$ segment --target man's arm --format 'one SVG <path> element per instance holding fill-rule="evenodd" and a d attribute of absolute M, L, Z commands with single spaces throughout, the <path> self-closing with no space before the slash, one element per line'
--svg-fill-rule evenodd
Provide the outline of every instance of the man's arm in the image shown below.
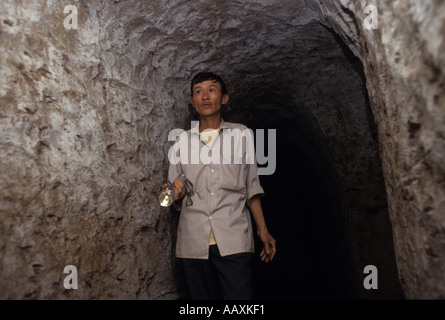
<path fill-rule="evenodd" d="M 169 162 L 168 179 L 173 185 L 173 189 L 175 202 L 174 203 L 174 207 L 177 211 L 181 210 L 181 201 L 184 197 L 186 193 L 185 185 L 184 185 L 183 181 L 178 178 L 183 172 L 182 165 L 180 161 L 181 157 L 180 158 L 181 145 L 180 143 L 181 139 L 181 135 L 185 141 L 187 141 L 186 136 L 182 134 L 176 137 L 175 143 L 169 151 Z M 166 182 L 162 187 L 162 189 L 168 188 Z"/>
<path fill-rule="evenodd" d="M 271 261 L 274 257 L 276 252 L 276 241 L 269 232 L 267 228 L 263 212 L 259 195 L 257 195 L 252 197 L 250 201 L 250 208 L 251 212 L 256 224 L 257 228 L 257 232 L 263 244 L 263 248 L 260 254 L 261 260 L 267 262 Z"/>

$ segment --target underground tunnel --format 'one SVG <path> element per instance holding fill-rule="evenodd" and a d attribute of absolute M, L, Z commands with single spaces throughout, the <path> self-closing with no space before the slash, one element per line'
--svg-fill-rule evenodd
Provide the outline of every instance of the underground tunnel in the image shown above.
<path fill-rule="evenodd" d="M 278 242 L 278 253 L 273 263 L 265 264 L 253 259 L 254 297 L 258 299 L 420 299 L 445 298 L 444 176 L 445 130 L 443 102 L 445 55 L 443 36 L 445 6 L 440 0 L 427 3 L 379 1 L 289 1 L 283 0 L 189 1 L 73 1 L 76 11 L 65 11 L 63 3 L 35 0 L 19 4 L 13 0 L 4 2 L 0 8 L 1 42 L 0 126 L 1 130 L 1 177 L 0 298 L 5 299 L 182 299 L 181 274 L 174 255 L 178 213 L 160 207 L 156 196 L 167 175 L 170 130 L 190 128 L 191 115 L 188 109 L 190 80 L 198 71 L 211 71 L 221 75 L 227 83 L 231 100 L 223 114 L 224 120 L 243 123 L 252 129 L 276 130 L 275 148 L 266 144 L 266 152 L 276 149 L 276 167 L 273 174 L 259 176 L 265 192 L 262 202 L 269 229 Z M 65 266 L 76 266 L 78 273 L 78 290 L 64 288 Z M 364 288 L 365 267 L 373 264 L 378 270 L 378 289 Z M 369 15 L 374 14 L 373 26 L 369 25 Z"/>
<path fill-rule="evenodd" d="M 265 214 L 279 244 L 280 254 L 273 265 L 264 265 L 257 260 L 254 269 L 254 284 L 259 283 L 255 292 L 258 298 L 269 299 L 331 299 L 373 297 L 360 288 L 362 277 L 360 273 L 367 261 L 380 261 L 381 271 L 391 275 L 384 285 L 388 291 L 380 294 L 380 298 L 402 298 L 396 278 L 393 251 L 381 249 L 374 251 L 381 239 L 392 242 L 390 222 L 385 216 L 387 207 L 385 193 L 374 192 L 369 201 L 370 191 L 384 189 L 376 143 L 369 143 L 376 137 L 366 95 L 353 102 L 362 104 L 361 124 L 365 129 L 351 125 L 344 137 L 356 136 L 361 129 L 370 136 L 354 137 L 358 140 L 368 138 L 367 142 L 348 143 L 347 139 L 329 142 L 312 113 L 292 94 L 294 88 L 285 89 L 283 85 L 276 88 L 266 84 L 252 90 L 236 100 L 223 117 L 235 122 L 245 123 L 252 129 L 276 129 L 276 171 L 271 175 L 261 176 L 261 181 L 267 193 L 263 199 Z M 330 149 L 349 154 L 348 164 L 358 161 L 364 162 L 369 171 L 353 172 L 355 185 L 347 178 L 341 167 L 349 165 L 340 163 L 332 156 Z M 380 215 L 374 223 L 361 221 L 353 216 Z M 358 157 L 364 144 L 368 144 L 368 158 Z M 360 186 L 365 181 L 369 182 L 377 177 L 368 190 Z M 347 88 L 362 83 L 356 79 L 351 83 L 342 83 Z M 369 228 L 372 235 L 357 232 L 362 228 Z M 348 119 L 336 120 L 335 125 L 343 126 L 342 121 L 349 123 Z M 266 155 L 271 152 L 266 143 Z M 368 243 L 368 247 L 361 247 L 361 243 Z M 243 110 L 238 110 L 236 106 L 243 106 Z M 326 132 L 335 128 L 325 128 Z M 337 44 L 334 38 L 332 45 Z M 259 241 L 256 245 L 261 248 Z"/>

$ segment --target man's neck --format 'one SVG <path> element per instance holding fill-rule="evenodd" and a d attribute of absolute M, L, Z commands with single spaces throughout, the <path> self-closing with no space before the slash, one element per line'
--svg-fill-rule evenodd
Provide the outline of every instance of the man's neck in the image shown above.
<path fill-rule="evenodd" d="M 216 129 L 220 128 L 221 122 L 221 118 L 219 114 L 218 116 L 210 117 L 200 117 L 200 123 L 199 132 L 201 132 L 207 129 Z"/>

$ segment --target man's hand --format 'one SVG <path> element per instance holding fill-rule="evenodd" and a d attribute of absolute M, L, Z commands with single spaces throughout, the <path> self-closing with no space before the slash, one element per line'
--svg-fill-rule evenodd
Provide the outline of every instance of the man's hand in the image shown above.
<path fill-rule="evenodd" d="M 183 198 L 185 196 L 186 192 L 185 186 L 183 182 L 179 179 L 175 179 L 174 183 L 173 184 L 173 188 L 175 200 L 179 200 Z M 168 184 L 166 183 L 165 182 L 161 189 L 164 189 L 168 187 Z"/>
<path fill-rule="evenodd" d="M 261 261 L 267 262 L 271 261 L 274 257 L 276 252 L 276 241 L 268 231 L 267 229 L 263 229 L 265 230 L 259 231 L 257 233 L 261 240 L 263 244 L 263 248 L 260 254 Z"/>
<path fill-rule="evenodd" d="M 251 198 L 250 203 L 250 209 L 256 223 L 257 227 L 257 233 L 263 244 L 263 248 L 260 254 L 261 260 L 267 263 L 273 259 L 275 255 L 276 251 L 276 240 L 272 237 L 267 228 L 262 209 L 260 198 L 260 196 L 256 195 Z"/>

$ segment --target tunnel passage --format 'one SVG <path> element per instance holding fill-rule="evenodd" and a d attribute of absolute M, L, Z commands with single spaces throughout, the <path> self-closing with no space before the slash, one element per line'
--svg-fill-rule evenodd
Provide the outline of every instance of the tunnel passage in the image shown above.
<path fill-rule="evenodd" d="M 384 187 L 379 165 L 372 156 L 365 161 L 374 165 L 369 165 L 369 172 L 359 171 L 353 186 L 350 178 L 344 176 L 352 171 L 338 169 L 350 166 L 361 154 L 359 145 L 339 140 L 329 142 L 319 124 L 324 119 L 315 117 L 309 108 L 296 98 L 292 88 L 275 87 L 269 83 L 258 83 L 241 95 L 236 95 L 223 115 L 225 120 L 244 123 L 252 129 L 276 129 L 276 171 L 271 175 L 261 175 L 260 179 L 266 193 L 262 201 L 268 227 L 278 243 L 278 254 L 274 262 L 267 265 L 260 262 L 258 258 L 254 260 L 254 284 L 256 297 L 266 299 L 316 299 L 369 298 L 375 293 L 363 289 L 363 267 L 372 262 L 377 263 L 384 276 L 380 281 L 384 291 L 379 293 L 380 297 L 391 298 L 402 297 L 396 274 L 392 246 L 380 247 L 381 241 L 392 242 L 389 221 L 385 211 L 387 205 L 385 194 L 375 189 L 372 202 L 364 200 L 370 193 L 365 184 L 370 183 L 367 174 L 378 180 L 372 187 Z M 350 157 L 334 158 L 339 149 L 349 149 Z M 335 126 L 347 126 L 348 119 L 340 119 Z M 263 155 L 268 156 L 267 133 L 265 137 L 266 149 Z M 256 250 L 261 251 L 261 244 L 256 237 Z M 372 134 L 372 122 L 367 128 Z M 336 128 L 324 128 L 326 133 Z M 353 131 L 358 129 L 349 124 Z M 368 113 L 369 109 L 364 108 L 363 112 Z M 349 163 L 339 163 L 343 160 Z M 376 140 L 373 149 L 377 146 Z M 363 116 L 369 120 L 368 115 Z"/>
<path fill-rule="evenodd" d="M 2 133 L 2 212 L 4 227 L 2 252 L 2 297 L 11 298 L 173 298 L 178 296 L 174 252 L 175 219 L 160 208 L 155 196 L 166 175 L 169 129 L 190 127 L 186 117 L 190 78 L 203 69 L 220 73 L 229 84 L 232 101 L 226 120 L 243 122 L 253 128 L 274 128 L 278 130 L 277 170 L 274 175 L 261 177 L 266 190 L 264 201 L 270 229 L 278 239 L 283 255 L 273 264 L 256 266 L 257 284 L 268 282 L 268 287 L 256 287 L 258 297 L 302 297 L 345 296 L 356 283 L 362 284 L 364 265 L 376 265 L 379 270 L 379 291 L 360 291 L 363 297 L 389 298 L 400 297 L 393 248 L 395 243 L 398 273 L 409 297 L 443 297 L 443 165 L 443 114 L 437 106 L 443 102 L 443 80 L 442 29 L 427 25 L 442 13 L 440 0 L 423 7 L 421 2 L 412 5 L 379 3 L 379 30 L 363 30 L 363 16 L 359 1 L 290 1 L 286 0 L 204 1 L 148 1 L 78 2 L 79 30 L 64 29 L 63 3 L 34 0 L 27 10 L 18 10 L 14 1 L 6 2 L 1 11 L 3 49 L 0 56 L 3 62 L 2 107 L 0 122 Z M 69 263 L 78 266 L 82 290 L 63 292 L 63 267 Z M 294 192 L 297 205 L 277 208 L 276 201 L 282 198 L 277 185 Z"/>
<path fill-rule="evenodd" d="M 260 179 L 266 193 L 262 201 L 265 217 L 271 232 L 277 241 L 279 253 L 274 262 L 267 265 L 260 263 L 257 257 L 254 261 L 254 291 L 257 298 L 270 299 L 302 299 L 347 298 L 358 297 L 358 266 L 351 244 L 351 230 L 344 212 L 341 184 L 326 143 L 315 118 L 304 106 L 295 104 L 288 98 L 291 93 L 279 88 L 258 88 L 245 95 L 250 98 L 249 106 L 241 111 L 235 108 L 225 113 L 224 117 L 231 121 L 243 122 L 252 129 L 276 129 L 276 157 L 277 167 L 274 175 L 261 175 Z M 262 246 L 256 238 L 256 251 L 260 250 Z M 246 101 L 236 101 L 235 104 L 245 105 Z M 265 156 L 269 150 L 266 144 Z"/>

